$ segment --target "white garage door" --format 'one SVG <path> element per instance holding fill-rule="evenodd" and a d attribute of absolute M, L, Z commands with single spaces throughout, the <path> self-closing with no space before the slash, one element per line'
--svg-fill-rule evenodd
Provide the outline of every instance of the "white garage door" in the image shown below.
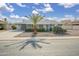
<path fill-rule="evenodd" d="M 75 25 L 74 27 L 73 25 L 73 30 L 79 30 L 79 25 Z"/>

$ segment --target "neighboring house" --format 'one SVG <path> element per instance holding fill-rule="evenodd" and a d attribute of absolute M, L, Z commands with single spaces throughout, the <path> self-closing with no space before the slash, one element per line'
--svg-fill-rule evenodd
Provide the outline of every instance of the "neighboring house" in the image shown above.
<path fill-rule="evenodd" d="M 4 20 L 0 20 L 0 29 L 3 30 L 7 30 L 7 22 Z"/>
<path fill-rule="evenodd" d="M 62 28 L 69 30 L 79 30 L 79 20 L 72 20 L 74 21 L 68 20 L 64 20 L 59 23 L 62 24 Z"/>
<path fill-rule="evenodd" d="M 37 27 L 38 29 L 42 29 L 42 28 L 48 31 L 50 30 L 51 27 L 52 29 L 54 25 L 58 23 L 59 22 L 57 22 L 53 20 L 43 20 L 45 19 L 42 20 L 37 23 Z M 28 29 L 32 29 L 32 21 L 31 20 L 27 20 L 22 22 L 18 22 L 16 23 L 17 29 L 18 30 L 23 30 Z"/>
<path fill-rule="evenodd" d="M 48 31 L 51 29 L 49 28 L 54 28 L 52 27 L 56 25 L 60 26 L 65 29 L 70 30 L 79 30 L 79 21 L 77 20 L 72 21 L 70 20 L 63 20 L 59 22 L 58 22 L 54 20 L 43 20 L 45 19 L 42 20 L 37 23 L 37 27 L 38 29 L 42 29 L 42 28 Z M 17 22 L 16 24 L 17 30 L 23 30 L 28 29 L 32 29 L 32 21 L 31 20 L 27 20 L 22 22 Z"/>
<path fill-rule="evenodd" d="M 70 20 L 62 20 L 60 23 L 62 27 L 62 28 L 70 30 L 72 30 L 72 21 Z"/>
<path fill-rule="evenodd" d="M 72 21 L 72 24 L 73 28 L 71 29 L 75 30 L 79 30 L 79 20 L 76 20 Z"/>
<path fill-rule="evenodd" d="M 74 21 L 68 20 L 63 20 L 59 22 L 58 22 L 54 20 L 42 19 L 44 20 L 39 21 L 37 24 L 37 29 L 43 29 L 47 31 L 49 31 L 51 27 L 52 29 L 53 27 L 53 26 L 57 25 L 62 27 L 63 28 L 69 30 L 79 30 L 79 20 L 72 20 Z M 4 20 L 0 20 L 0 28 L 3 28 L 5 30 L 12 30 L 11 26 L 14 24 L 15 24 L 17 29 L 15 30 L 22 31 L 23 31 L 27 29 L 32 29 L 33 25 L 32 26 L 32 21 L 30 20 L 24 20 L 20 22 L 10 23 L 7 22 L 6 19 L 2 19 Z"/>

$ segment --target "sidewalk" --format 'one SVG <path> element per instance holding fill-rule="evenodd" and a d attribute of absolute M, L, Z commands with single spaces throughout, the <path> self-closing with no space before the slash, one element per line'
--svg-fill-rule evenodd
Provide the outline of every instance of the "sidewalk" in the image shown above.
<path fill-rule="evenodd" d="M 23 32 L 16 32 L 6 31 L 4 32 L 0 32 L 0 41 L 2 41 L 7 40 L 5 41 L 10 40 L 20 40 L 31 39 L 31 37 L 14 37 L 17 35 Z M 56 37 L 53 36 L 51 37 L 37 37 L 35 38 L 42 39 L 49 39 L 47 40 L 56 39 L 78 39 L 79 37 L 79 36 L 54 36 Z"/>
<path fill-rule="evenodd" d="M 62 40 L 60 39 L 64 40 L 69 39 L 67 40 L 71 39 L 69 40 L 74 39 L 79 39 L 79 36 L 75 36 L 71 37 L 37 37 L 35 38 L 39 39 L 52 40 L 56 40 L 54 39 L 58 40 Z M 7 38 L 0 38 L 0 41 L 9 41 L 7 40 L 12 41 L 24 40 L 31 39 L 31 37 L 17 37 L 19 38 L 13 37 L 9 37 Z"/>
<path fill-rule="evenodd" d="M 0 32 L 0 40 L 7 39 L 13 39 L 14 37 L 15 36 L 23 32 L 15 32 L 7 31 L 3 31 L 5 32 Z"/>

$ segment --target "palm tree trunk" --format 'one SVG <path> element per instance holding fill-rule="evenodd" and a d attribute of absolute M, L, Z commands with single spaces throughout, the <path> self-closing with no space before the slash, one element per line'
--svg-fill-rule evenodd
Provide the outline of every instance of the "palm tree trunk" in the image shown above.
<path fill-rule="evenodd" d="M 33 34 L 37 34 L 37 32 L 36 25 L 33 25 Z"/>

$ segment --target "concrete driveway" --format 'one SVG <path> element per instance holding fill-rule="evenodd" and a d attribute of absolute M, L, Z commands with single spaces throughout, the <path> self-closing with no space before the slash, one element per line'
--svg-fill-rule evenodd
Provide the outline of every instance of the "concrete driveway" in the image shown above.
<path fill-rule="evenodd" d="M 0 39 L 4 39 L 13 38 L 15 38 L 13 37 L 19 34 L 23 32 L 13 31 L 2 31 L 4 32 L 0 32 Z"/>

